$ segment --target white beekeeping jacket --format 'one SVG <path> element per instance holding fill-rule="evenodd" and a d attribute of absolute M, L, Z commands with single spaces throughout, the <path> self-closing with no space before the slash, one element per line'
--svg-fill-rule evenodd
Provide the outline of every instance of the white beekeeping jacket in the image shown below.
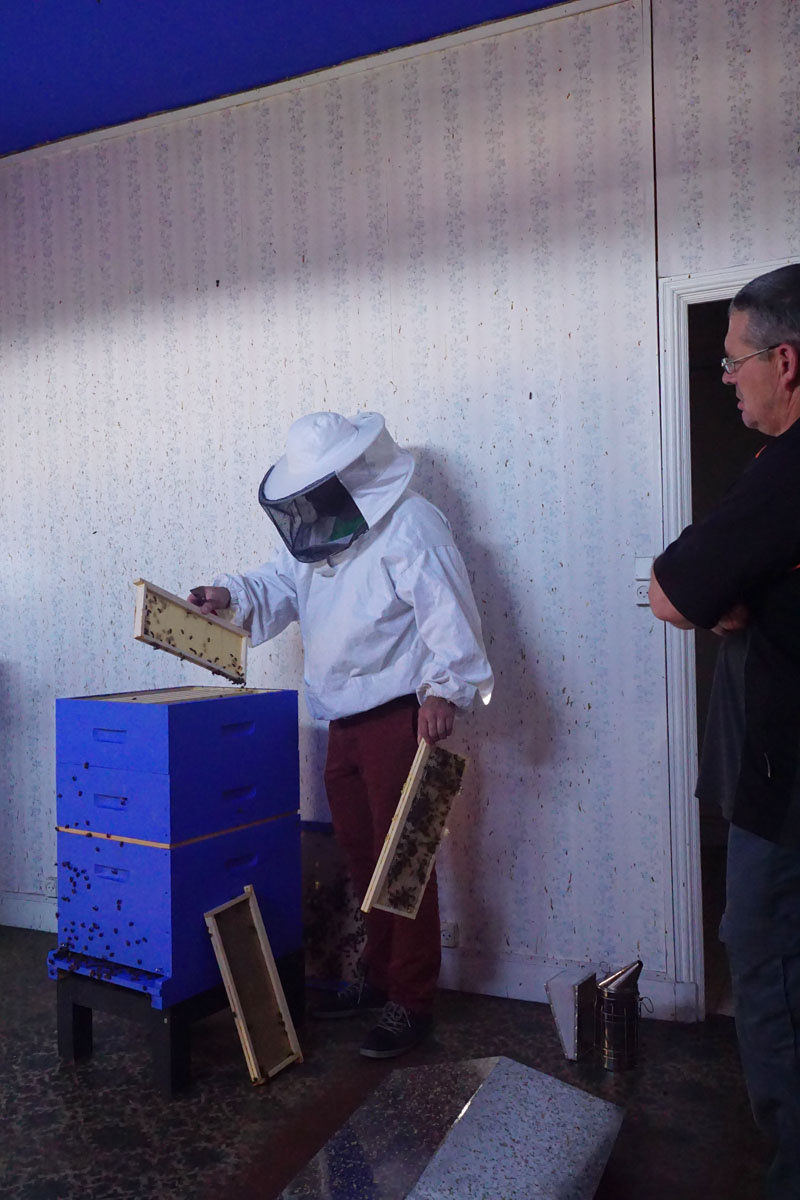
<path fill-rule="evenodd" d="M 470 706 L 477 691 L 484 703 L 490 702 L 494 678 L 485 652 L 479 616 L 466 571 L 445 516 L 432 504 L 405 486 L 413 470 L 413 461 L 386 433 L 362 458 L 338 474 L 369 523 L 370 529 L 342 553 L 314 565 L 296 561 L 284 547 L 273 561 L 248 573 L 220 575 L 213 584 L 229 588 L 236 620 L 247 629 L 255 646 L 275 636 L 294 620 L 299 621 L 304 649 L 304 679 L 308 709 L 315 719 L 330 720 L 368 710 L 402 695 L 416 693 L 421 703 L 428 694 L 442 696 L 462 708 Z"/>

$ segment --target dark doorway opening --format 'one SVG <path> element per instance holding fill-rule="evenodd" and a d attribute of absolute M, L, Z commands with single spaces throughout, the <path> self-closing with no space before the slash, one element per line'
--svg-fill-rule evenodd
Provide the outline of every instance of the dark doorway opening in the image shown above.
<path fill-rule="evenodd" d="M 689 341 L 692 521 L 703 518 L 728 489 L 763 443 L 763 436 L 743 426 L 732 388 L 723 384 L 720 364 L 728 320 L 728 300 L 691 304 L 688 309 Z M 700 805 L 700 826 L 706 1013 L 731 1013 L 729 979 L 725 954 L 717 933 L 724 906 L 727 823 L 717 808 Z M 698 747 L 702 745 L 711 684 L 720 639 L 706 630 L 695 631 L 695 651 Z"/>

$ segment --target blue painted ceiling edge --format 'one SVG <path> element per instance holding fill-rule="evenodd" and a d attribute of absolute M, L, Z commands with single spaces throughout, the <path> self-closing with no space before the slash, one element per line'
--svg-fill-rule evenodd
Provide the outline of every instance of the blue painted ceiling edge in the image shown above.
<path fill-rule="evenodd" d="M 510 0 L 67 0 L 0 0 L 0 157 L 35 146 L 257 88 L 391 49 L 412 45 L 479 25 L 551 7 L 557 0 L 517 3 Z"/>

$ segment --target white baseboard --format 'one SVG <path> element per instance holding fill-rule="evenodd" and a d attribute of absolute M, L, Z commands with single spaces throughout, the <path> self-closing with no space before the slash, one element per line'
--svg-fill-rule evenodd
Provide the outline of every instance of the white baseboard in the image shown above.
<path fill-rule="evenodd" d="M 566 966 L 585 966 L 599 971 L 595 964 L 557 962 L 538 958 L 525 959 L 518 956 L 495 956 L 475 954 L 458 949 L 443 949 L 439 986 L 466 992 L 544 1003 L 548 1003 L 545 987 L 546 982 Z M 696 984 L 669 980 L 643 969 L 639 982 L 639 995 L 652 1001 L 653 1011 L 642 1005 L 642 1016 L 693 1023 L 701 1018 Z"/>
<path fill-rule="evenodd" d="M 56 898 L 30 893 L 17 893 L 0 891 L 0 925 L 36 930 L 55 933 L 57 931 Z"/>

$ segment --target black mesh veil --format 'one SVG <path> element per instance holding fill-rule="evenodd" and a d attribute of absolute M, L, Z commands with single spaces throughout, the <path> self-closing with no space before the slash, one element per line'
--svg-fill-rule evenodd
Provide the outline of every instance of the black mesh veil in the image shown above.
<path fill-rule="evenodd" d="M 265 488 L 270 472 L 268 472 L 259 487 L 259 503 L 275 525 L 290 553 L 299 561 L 307 563 L 318 562 L 347 548 L 368 529 L 367 523 L 352 497 L 335 473 L 298 493 L 278 500 L 266 499 Z"/>

